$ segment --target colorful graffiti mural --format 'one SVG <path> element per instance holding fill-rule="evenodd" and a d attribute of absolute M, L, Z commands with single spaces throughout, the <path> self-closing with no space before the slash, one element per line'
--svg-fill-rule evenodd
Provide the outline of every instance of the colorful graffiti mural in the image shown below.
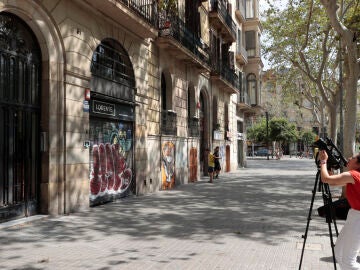
<path fill-rule="evenodd" d="M 162 189 L 170 189 L 174 187 L 175 185 L 175 145 L 171 142 L 165 142 L 162 146 L 162 162 L 161 166 L 162 184 Z"/>
<path fill-rule="evenodd" d="M 114 122 L 97 121 L 91 122 L 91 133 L 90 133 L 92 144 L 90 160 L 90 205 L 94 205 L 112 200 L 118 197 L 122 197 L 128 195 L 133 178 L 132 165 L 132 124 L 120 123 L 117 126 Z"/>

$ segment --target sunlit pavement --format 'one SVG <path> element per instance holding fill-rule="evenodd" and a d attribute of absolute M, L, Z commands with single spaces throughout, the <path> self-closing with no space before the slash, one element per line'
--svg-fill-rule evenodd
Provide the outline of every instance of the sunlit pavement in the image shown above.
<path fill-rule="evenodd" d="M 7 269 L 222 269 L 281 270 L 298 269 L 303 241 L 301 237 L 305 231 L 315 177 L 317 170 L 313 159 L 284 158 L 279 160 L 265 158 L 248 159 L 247 167 L 230 173 L 224 173 L 211 185 L 206 177 L 195 183 L 180 186 L 171 191 L 164 191 L 139 197 L 134 197 L 90 209 L 90 211 L 52 218 L 43 217 L 33 220 L 22 220 L 18 223 L 0 223 L 0 269 Z M 301 269 L 326 270 L 333 268 L 329 233 L 327 223 L 317 215 L 317 208 L 323 204 L 320 192 L 316 196 Z M 340 194 L 340 189 L 332 189 L 334 197 Z M 337 228 L 341 229 L 343 221 L 337 221 Z"/>

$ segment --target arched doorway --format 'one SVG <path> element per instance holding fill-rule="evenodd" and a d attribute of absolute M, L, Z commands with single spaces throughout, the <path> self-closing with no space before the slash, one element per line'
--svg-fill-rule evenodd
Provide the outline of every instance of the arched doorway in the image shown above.
<path fill-rule="evenodd" d="M 198 138 L 199 136 L 199 119 L 196 114 L 195 89 L 193 83 L 190 82 L 188 86 L 187 110 L 188 120 L 188 137 L 190 138 L 194 138 L 192 137 Z M 197 147 L 192 146 L 189 151 L 189 182 L 193 182 L 197 181 L 198 173 L 198 151 L 201 150 Z"/>
<path fill-rule="evenodd" d="M 41 51 L 35 36 L 30 28 L 18 16 L 4 12 L 0 16 L 0 131 L 0 220 L 5 220 L 13 218 L 33 215 L 37 213 L 39 206 L 40 150 L 40 136 L 41 96 L 40 92 L 41 86 Z"/>
<path fill-rule="evenodd" d="M 90 119 L 90 205 L 96 205 L 136 193 L 136 182 L 134 176 L 134 130 L 135 112 L 134 108 L 135 94 L 135 80 L 133 68 L 129 57 L 124 48 L 118 43 L 111 39 L 104 39 L 96 49 L 93 55 L 91 66 L 92 77 L 91 82 Z"/>
<path fill-rule="evenodd" d="M 200 169 L 204 176 L 208 175 L 207 168 L 208 168 L 207 159 L 206 148 L 210 148 L 209 141 L 209 137 L 208 128 L 209 122 L 207 97 L 203 90 L 202 92 L 201 90 L 199 100 L 200 106 L 199 111 L 200 133 Z"/>
<path fill-rule="evenodd" d="M 226 154 L 225 152 L 226 156 L 226 166 L 225 171 L 228 172 L 230 171 L 230 163 L 231 165 L 230 158 L 230 145 L 226 145 Z"/>

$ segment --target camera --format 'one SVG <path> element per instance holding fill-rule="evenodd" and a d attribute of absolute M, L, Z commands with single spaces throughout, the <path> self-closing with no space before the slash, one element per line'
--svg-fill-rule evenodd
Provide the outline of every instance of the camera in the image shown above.
<path fill-rule="evenodd" d="M 321 138 L 314 142 L 313 146 L 319 148 L 319 150 L 325 150 L 328 156 L 327 165 L 328 170 L 333 169 L 337 170 L 338 169 L 342 167 L 346 167 L 347 163 L 347 161 L 343 156 L 342 154 L 334 144 L 330 138 L 326 138 L 326 140 L 325 140 Z M 319 169 L 320 167 L 320 161 L 317 154 L 315 161 L 318 167 Z"/>

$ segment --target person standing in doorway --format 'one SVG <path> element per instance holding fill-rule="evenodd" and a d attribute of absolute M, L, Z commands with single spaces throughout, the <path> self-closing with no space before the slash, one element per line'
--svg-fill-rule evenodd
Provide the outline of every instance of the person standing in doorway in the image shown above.
<path fill-rule="evenodd" d="M 214 150 L 215 167 L 214 168 L 214 178 L 218 178 L 218 176 L 221 170 L 220 159 L 221 159 L 219 151 L 219 147 L 217 146 Z"/>

